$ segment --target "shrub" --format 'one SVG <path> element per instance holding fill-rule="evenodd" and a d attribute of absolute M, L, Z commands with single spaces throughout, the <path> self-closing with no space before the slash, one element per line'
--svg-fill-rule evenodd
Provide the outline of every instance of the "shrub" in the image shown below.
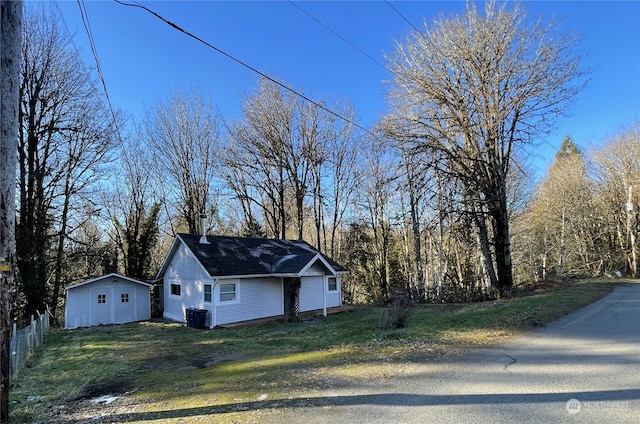
<path fill-rule="evenodd" d="M 395 295 L 387 302 L 386 307 L 382 315 L 382 320 L 381 325 L 383 329 L 394 329 L 405 328 L 408 323 L 408 319 L 411 314 L 412 303 L 408 296 L 403 294 L 401 295 Z"/>

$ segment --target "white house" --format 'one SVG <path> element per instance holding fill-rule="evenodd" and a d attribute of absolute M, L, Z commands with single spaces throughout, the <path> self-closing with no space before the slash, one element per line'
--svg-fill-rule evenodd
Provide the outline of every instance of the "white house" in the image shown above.
<path fill-rule="evenodd" d="M 328 308 L 341 306 L 341 287 L 340 276 L 348 272 L 347 270 L 303 241 L 179 234 L 175 239 L 157 275 L 158 280 L 163 279 L 164 309 L 163 316 L 168 319 L 184 322 L 186 309 L 191 308 L 206 311 L 205 326 L 212 328 L 218 325 L 308 311 L 322 311 L 326 316 Z"/>
<path fill-rule="evenodd" d="M 151 291 L 152 285 L 147 283 L 117 274 L 112 273 L 107 275 L 79 283 L 66 288 L 65 321 L 65 328 L 69 329 L 106 324 L 118 324 L 151 319 Z"/>

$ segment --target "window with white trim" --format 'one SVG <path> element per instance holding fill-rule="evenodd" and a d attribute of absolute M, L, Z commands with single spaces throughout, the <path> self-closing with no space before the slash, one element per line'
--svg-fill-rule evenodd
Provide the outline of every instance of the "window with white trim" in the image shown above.
<path fill-rule="evenodd" d="M 231 302 L 236 301 L 237 297 L 237 283 L 229 283 L 227 284 L 220 284 L 220 302 Z"/>
<path fill-rule="evenodd" d="M 106 304 L 106 295 L 104 294 L 98 294 L 98 304 Z"/>
<path fill-rule="evenodd" d="M 129 294 L 127 293 L 122 293 L 121 296 L 121 302 L 124 303 L 128 303 L 129 301 Z"/>
<path fill-rule="evenodd" d="M 204 301 L 207 302 L 211 302 L 212 300 L 212 285 L 210 284 L 205 284 L 204 287 Z"/>
<path fill-rule="evenodd" d="M 328 291 L 337 291 L 338 287 L 337 278 L 335 277 L 328 277 L 327 283 L 328 285 Z"/>

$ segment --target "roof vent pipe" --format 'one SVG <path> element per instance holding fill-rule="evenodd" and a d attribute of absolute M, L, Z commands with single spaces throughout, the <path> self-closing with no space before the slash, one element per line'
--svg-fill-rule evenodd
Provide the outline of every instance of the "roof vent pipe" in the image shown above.
<path fill-rule="evenodd" d="M 201 231 L 202 235 L 199 241 L 200 244 L 210 244 L 207 239 L 206 226 L 207 215 L 205 213 L 201 213 L 200 216 L 200 223 Z"/>

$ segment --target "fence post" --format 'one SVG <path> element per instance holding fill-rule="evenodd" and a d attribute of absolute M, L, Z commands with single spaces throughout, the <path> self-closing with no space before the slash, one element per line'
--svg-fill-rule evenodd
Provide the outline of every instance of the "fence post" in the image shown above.
<path fill-rule="evenodd" d="M 14 322 L 12 326 L 12 329 L 10 341 L 10 378 L 15 378 L 17 375 L 18 362 L 17 349 L 17 324 Z"/>
<path fill-rule="evenodd" d="M 28 340 L 27 357 L 29 356 L 31 351 L 32 352 L 35 348 L 35 323 L 33 315 L 31 315 L 30 318 L 30 324 L 28 332 Z"/>
<path fill-rule="evenodd" d="M 44 330 L 43 325 L 44 321 L 43 319 L 43 315 L 40 314 L 39 311 L 36 311 L 38 315 L 37 322 L 37 327 L 38 327 L 36 331 L 37 335 L 37 341 L 36 346 L 40 346 L 43 342 L 43 338 Z"/>

